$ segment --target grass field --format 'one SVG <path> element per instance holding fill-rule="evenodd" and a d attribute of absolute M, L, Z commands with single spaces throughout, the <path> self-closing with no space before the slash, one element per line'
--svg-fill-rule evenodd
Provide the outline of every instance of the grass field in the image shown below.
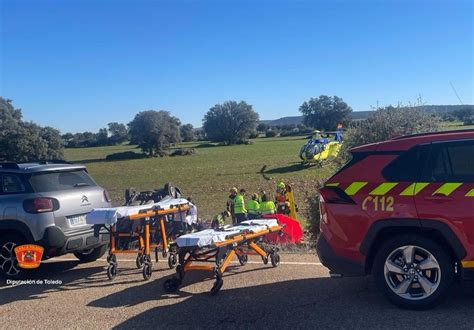
<path fill-rule="evenodd" d="M 225 209 L 229 189 L 233 186 L 246 189 L 248 193 L 258 192 L 262 189 L 273 194 L 277 180 L 282 179 L 292 184 L 294 188 L 296 200 L 301 210 L 305 208 L 304 201 L 305 194 L 314 191 L 317 181 L 327 177 L 331 172 L 331 168 L 305 167 L 301 166 L 298 155 L 299 149 L 305 141 L 305 137 L 291 137 L 287 138 L 263 138 L 252 140 L 252 145 L 198 147 L 198 143 L 186 143 L 178 147 L 196 147 L 197 154 L 190 156 L 184 156 L 118 161 L 105 161 L 105 157 L 109 154 L 131 150 L 140 151 L 132 146 L 124 145 L 108 147 L 73 149 L 66 149 L 65 155 L 68 161 L 84 163 L 95 180 L 109 191 L 115 204 L 122 204 L 124 189 L 128 187 L 133 187 L 139 190 L 148 190 L 161 187 L 167 182 L 172 182 L 181 189 L 186 197 L 190 197 L 196 201 L 201 216 L 207 218 Z M 267 164 L 266 174 L 274 179 L 268 181 L 261 176 L 260 169 Z"/>

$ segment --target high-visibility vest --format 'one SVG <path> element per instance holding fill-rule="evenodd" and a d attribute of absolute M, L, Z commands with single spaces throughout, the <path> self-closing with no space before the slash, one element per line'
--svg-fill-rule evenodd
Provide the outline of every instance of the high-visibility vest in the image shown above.
<path fill-rule="evenodd" d="M 234 210 L 235 214 L 240 214 L 247 213 L 247 211 L 245 207 L 244 197 L 240 194 L 238 194 L 234 199 Z"/>
<path fill-rule="evenodd" d="M 263 215 L 266 214 L 275 214 L 276 210 L 275 203 L 272 201 L 265 201 L 267 202 L 262 202 L 260 205 L 260 211 Z"/>
<path fill-rule="evenodd" d="M 258 214 L 259 212 L 260 206 L 258 201 L 252 199 L 248 202 L 247 209 L 248 213 L 254 214 Z"/>

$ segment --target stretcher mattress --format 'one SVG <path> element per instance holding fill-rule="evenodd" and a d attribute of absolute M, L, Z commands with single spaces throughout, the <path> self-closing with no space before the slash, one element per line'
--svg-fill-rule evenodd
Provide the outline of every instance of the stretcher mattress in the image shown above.
<path fill-rule="evenodd" d="M 86 223 L 92 225 L 98 224 L 107 225 L 112 225 L 116 223 L 118 219 L 138 214 L 142 212 L 159 209 L 167 210 L 178 205 L 188 204 L 192 207 L 193 206 L 187 199 L 179 198 L 177 199 L 169 197 L 165 197 L 164 199 L 157 203 L 141 205 L 137 206 L 124 206 L 109 208 L 94 208 L 86 217 Z"/>
<path fill-rule="evenodd" d="M 200 248 L 214 245 L 219 242 L 223 242 L 232 237 L 240 234 L 249 233 L 247 232 L 254 233 L 274 227 L 279 225 L 277 219 L 257 219 L 253 220 L 243 221 L 240 225 L 219 229 L 208 229 L 201 231 L 180 236 L 176 239 L 176 243 L 180 248 L 187 247 L 198 247 Z"/>

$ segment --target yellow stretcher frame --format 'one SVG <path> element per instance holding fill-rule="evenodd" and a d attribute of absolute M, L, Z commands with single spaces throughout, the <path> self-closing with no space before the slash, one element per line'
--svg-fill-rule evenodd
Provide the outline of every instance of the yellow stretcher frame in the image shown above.
<path fill-rule="evenodd" d="M 147 280 L 151 277 L 152 271 L 151 250 L 155 248 L 155 258 L 158 262 L 158 249 L 161 248 L 163 257 L 166 257 L 169 251 L 169 247 L 168 236 L 166 231 L 165 220 L 165 215 L 180 213 L 187 211 L 191 208 L 188 203 L 173 205 L 168 209 L 151 209 L 125 218 L 129 220 L 134 221 L 144 220 L 144 229 L 140 228 L 136 231 L 131 233 L 116 232 L 116 223 L 108 229 L 110 238 L 109 254 L 107 258 L 108 265 L 107 272 L 108 279 L 112 280 L 117 276 L 118 270 L 118 262 L 116 256 L 118 254 L 137 254 L 137 268 L 142 268 L 143 279 Z M 138 249 L 117 249 L 117 239 L 124 237 L 138 237 L 139 246 Z M 168 261 L 169 268 L 174 268 L 177 263 L 176 253 L 171 251 Z M 151 244 L 151 237 L 159 229 L 161 236 L 161 242 L 157 244 Z M 153 227 L 151 223 L 154 217 L 159 226 Z"/>
<path fill-rule="evenodd" d="M 178 248 L 178 252 L 179 260 L 176 269 L 176 276 L 165 281 L 163 285 L 164 289 L 167 293 L 172 293 L 177 291 L 181 285 L 186 273 L 193 270 L 203 270 L 213 272 L 215 277 L 214 285 L 210 291 L 211 295 L 217 294 L 223 285 L 223 275 L 234 257 L 237 256 L 239 262 L 242 266 L 246 264 L 248 260 L 248 255 L 260 255 L 264 265 L 268 264 L 269 258 L 273 267 L 277 267 L 280 262 L 280 258 L 277 247 L 266 248 L 258 244 L 261 239 L 268 234 L 277 232 L 282 234 L 283 225 L 278 225 L 253 233 L 243 233 L 229 238 L 222 242 L 215 243 L 213 246 L 200 249 L 198 246 Z M 226 250 L 223 258 L 218 257 L 223 252 L 222 250 Z"/>

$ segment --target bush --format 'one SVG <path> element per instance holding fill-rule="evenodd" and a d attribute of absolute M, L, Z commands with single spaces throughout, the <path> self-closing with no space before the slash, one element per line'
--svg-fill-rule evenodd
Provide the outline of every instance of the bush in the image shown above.
<path fill-rule="evenodd" d="M 170 155 L 171 156 L 185 156 L 192 155 L 197 153 L 197 150 L 193 148 L 181 148 L 173 151 Z"/>
<path fill-rule="evenodd" d="M 366 144 L 379 142 L 399 136 L 427 132 L 438 131 L 441 127 L 441 122 L 440 118 L 427 112 L 421 106 L 413 107 L 395 107 L 390 106 L 377 109 L 367 120 L 363 121 L 358 125 L 347 130 L 344 137 L 344 141 L 340 157 L 338 157 L 339 165 L 346 162 L 349 158 L 349 154 L 348 150 L 354 147 Z"/>
<path fill-rule="evenodd" d="M 250 134 L 249 139 L 255 139 L 259 137 L 259 133 L 257 132 L 253 132 L 255 133 L 251 133 L 251 136 Z"/>
<path fill-rule="evenodd" d="M 148 156 L 146 154 L 142 153 L 138 153 L 131 151 L 125 151 L 127 152 L 122 152 L 118 153 L 110 154 L 106 156 L 106 161 L 129 160 L 132 159 L 140 159 L 145 158 Z"/>
<path fill-rule="evenodd" d="M 307 229 L 310 234 L 312 239 L 316 239 L 320 232 L 320 211 L 319 204 L 320 196 L 316 187 L 314 190 L 310 190 L 305 192 L 304 201 L 306 208 L 302 210 L 302 214 L 307 220 Z M 322 182 L 317 184 L 322 186 Z"/>
<path fill-rule="evenodd" d="M 276 137 L 278 133 L 274 130 L 269 130 L 267 131 L 266 131 L 265 135 L 267 138 Z"/>

